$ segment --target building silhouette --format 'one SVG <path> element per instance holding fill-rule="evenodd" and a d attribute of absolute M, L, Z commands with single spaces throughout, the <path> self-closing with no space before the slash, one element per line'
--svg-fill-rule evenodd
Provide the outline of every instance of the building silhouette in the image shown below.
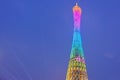
<path fill-rule="evenodd" d="M 74 22 L 74 30 L 73 39 L 71 52 L 70 57 L 68 68 L 66 76 L 66 80 L 88 80 L 88 78 L 87 74 L 85 61 L 84 56 L 82 45 L 81 36 L 80 32 L 80 28 L 81 14 L 82 13 L 81 9 L 78 5 L 77 2 L 76 4 L 73 8 L 73 12 Z"/>

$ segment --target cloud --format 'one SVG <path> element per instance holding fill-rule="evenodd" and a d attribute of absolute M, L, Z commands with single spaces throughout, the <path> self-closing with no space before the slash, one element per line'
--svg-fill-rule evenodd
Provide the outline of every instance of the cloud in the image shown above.
<path fill-rule="evenodd" d="M 111 53 L 108 53 L 104 54 L 105 57 L 110 59 L 114 59 L 115 57 L 115 55 Z"/>

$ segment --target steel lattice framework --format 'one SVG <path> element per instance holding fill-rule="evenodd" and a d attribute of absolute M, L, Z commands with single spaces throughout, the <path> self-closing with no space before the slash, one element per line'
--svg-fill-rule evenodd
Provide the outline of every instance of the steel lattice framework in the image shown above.
<path fill-rule="evenodd" d="M 74 29 L 73 40 L 71 52 L 70 59 L 67 72 L 66 79 L 67 80 L 88 80 L 88 78 L 87 74 L 85 61 L 83 51 L 81 38 L 80 31 L 80 27 L 81 13 L 81 9 L 78 5 L 77 2 L 76 4 L 73 8 L 73 12 L 74 22 Z"/>

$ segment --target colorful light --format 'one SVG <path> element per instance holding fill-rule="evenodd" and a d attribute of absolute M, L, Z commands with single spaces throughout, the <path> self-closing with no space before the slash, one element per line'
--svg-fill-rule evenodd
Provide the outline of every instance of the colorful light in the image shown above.
<path fill-rule="evenodd" d="M 81 9 L 78 5 L 77 2 L 76 4 L 73 8 L 73 12 L 74 22 L 74 29 L 73 40 L 71 52 L 70 59 L 67 72 L 66 79 L 67 80 L 88 80 L 88 78 L 87 74 L 85 61 L 83 52 L 82 43 L 80 32 L 80 27 L 81 13 Z"/>
<path fill-rule="evenodd" d="M 79 7 L 77 3 L 76 4 L 73 8 L 73 12 L 74 22 L 74 29 L 76 30 L 80 30 L 80 25 L 81 13 L 82 12 L 80 7 Z"/>

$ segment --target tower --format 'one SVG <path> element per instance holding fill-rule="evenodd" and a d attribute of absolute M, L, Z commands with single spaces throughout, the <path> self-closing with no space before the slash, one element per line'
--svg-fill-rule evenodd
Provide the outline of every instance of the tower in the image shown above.
<path fill-rule="evenodd" d="M 71 52 L 70 57 L 68 68 L 66 78 L 66 80 L 88 80 L 88 78 L 87 74 L 85 61 L 83 51 L 81 38 L 80 29 L 81 14 L 81 12 L 82 12 L 80 7 L 79 7 L 77 3 L 76 4 L 73 8 L 73 12 L 74 24 L 74 29 L 73 40 Z"/>

